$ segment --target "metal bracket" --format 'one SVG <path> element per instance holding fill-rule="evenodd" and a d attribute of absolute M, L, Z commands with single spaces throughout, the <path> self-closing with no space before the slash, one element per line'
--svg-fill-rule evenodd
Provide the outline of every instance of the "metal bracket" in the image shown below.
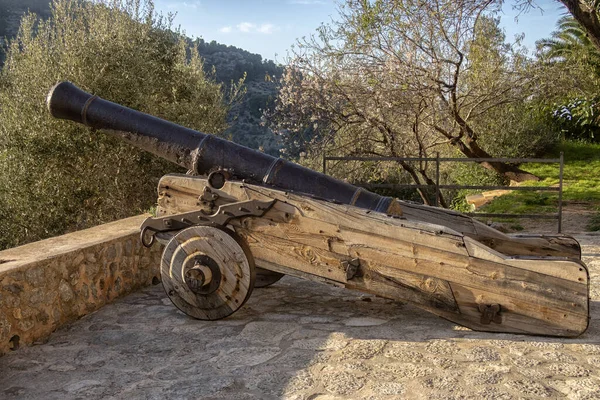
<path fill-rule="evenodd" d="M 154 235 L 159 232 L 179 230 L 195 225 L 226 226 L 232 219 L 250 216 L 262 216 L 272 207 L 276 200 L 267 201 L 249 200 L 221 205 L 214 214 L 208 215 L 201 210 L 178 214 L 155 218 L 151 217 L 146 219 L 142 224 L 140 228 L 141 232 L 140 236 L 142 244 L 146 247 L 150 247 L 154 242 Z M 151 234 L 149 240 L 146 239 L 147 233 Z"/>
<path fill-rule="evenodd" d="M 200 201 L 211 203 L 218 199 L 219 195 L 216 193 L 212 192 L 211 188 L 209 186 L 205 186 L 203 192 L 203 194 L 197 199 Z"/>
<path fill-rule="evenodd" d="M 502 322 L 502 318 L 500 314 L 501 308 L 500 304 L 488 304 L 490 305 L 482 304 L 478 304 L 478 308 L 481 313 L 481 318 L 480 323 L 484 325 L 488 325 L 492 322 L 499 324 Z"/>
<path fill-rule="evenodd" d="M 347 280 L 351 280 L 355 276 L 358 271 L 358 269 L 360 266 L 360 262 L 359 258 L 355 258 L 350 260 L 344 261 L 341 262 L 342 267 L 345 268 L 346 274 L 346 278 Z"/>

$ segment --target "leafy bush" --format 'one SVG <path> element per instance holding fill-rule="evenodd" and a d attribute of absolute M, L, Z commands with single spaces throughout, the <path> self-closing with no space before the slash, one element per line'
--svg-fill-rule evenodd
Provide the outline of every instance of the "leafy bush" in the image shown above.
<path fill-rule="evenodd" d="M 135 214 L 147 209 L 154 203 L 157 180 L 165 172 L 177 170 L 175 166 L 75 123 L 53 119 L 45 108 L 45 96 L 57 81 L 70 80 L 85 90 L 119 103 L 206 132 L 218 133 L 225 129 L 226 108 L 222 88 L 205 74 L 196 50 L 188 47 L 182 37 L 171 29 L 171 20 L 155 14 L 151 0 L 109 0 L 97 2 L 82 2 L 74 0 L 56 0 L 52 5 L 52 16 L 46 22 L 29 13 L 23 17 L 18 35 L 10 42 L 4 67 L 0 73 L 0 232 L 0 249 Z"/>
<path fill-rule="evenodd" d="M 481 142 L 494 157 L 525 158 L 541 156 L 558 143 L 562 137 L 562 132 L 553 117 L 553 109 L 542 104 L 530 104 L 525 102 L 512 104 L 499 108 L 484 118 L 479 118 L 478 123 L 484 133 L 481 138 Z"/>
<path fill-rule="evenodd" d="M 597 98 L 593 98 L 581 97 L 557 106 L 553 114 L 556 124 L 567 139 L 581 140 L 591 142 L 600 142 L 600 106 Z"/>

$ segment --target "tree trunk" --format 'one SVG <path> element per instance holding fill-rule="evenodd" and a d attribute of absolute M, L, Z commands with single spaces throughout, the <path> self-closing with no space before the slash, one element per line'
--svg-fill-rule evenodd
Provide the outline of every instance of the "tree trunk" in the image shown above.
<path fill-rule="evenodd" d="M 539 181 L 540 179 L 535 175 L 526 171 L 522 170 L 516 166 L 501 162 L 491 162 L 483 161 L 478 163 L 485 168 L 496 172 L 502 175 L 512 181 L 518 182 L 533 181 Z M 459 140 L 451 143 L 456 147 L 466 156 L 470 158 L 493 158 L 490 154 L 478 146 L 477 142 L 468 138 L 466 139 L 467 144 Z"/>
<path fill-rule="evenodd" d="M 404 161 L 397 161 L 407 173 L 408 172 L 412 179 L 415 184 L 419 185 L 423 184 L 420 180 L 416 170 Z M 436 189 L 437 191 L 436 183 L 430 178 L 429 178 L 424 170 L 419 170 L 419 172 L 425 181 L 426 184 Z M 432 205 L 427 194 L 420 188 L 416 189 L 419 194 L 425 205 Z M 441 191 L 438 191 L 439 204 L 436 205 L 444 208 L 448 208 L 448 205 Z"/>
<path fill-rule="evenodd" d="M 408 172 L 411 177 L 416 184 L 420 186 L 421 182 L 415 169 L 405 162 L 403 161 L 398 161 L 398 162 L 406 172 Z M 424 192 L 421 188 L 416 189 L 419 194 L 425 205 L 431 205 L 427 195 Z"/>
<path fill-rule="evenodd" d="M 435 188 L 436 188 L 437 192 L 437 196 L 439 200 L 439 204 L 436 205 L 444 208 L 448 208 L 448 205 L 441 191 L 442 190 L 437 189 L 436 181 L 435 183 L 431 178 L 430 178 L 426 175 L 425 171 L 420 171 L 421 174 L 427 185 L 429 185 Z"/>

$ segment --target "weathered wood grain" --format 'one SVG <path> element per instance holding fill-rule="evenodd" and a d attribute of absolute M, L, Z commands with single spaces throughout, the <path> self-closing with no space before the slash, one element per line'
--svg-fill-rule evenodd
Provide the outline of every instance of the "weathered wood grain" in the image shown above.
<path fill-rule="evenodd" d="M 230 315 L 242 306 L 249 297 L 254 285 L 255 273 L 252 258 L 247 256 L 243 249 L 234 238 L 221 229 L 203 226 L 195 226 L 183 230 L 173 237 L 164 249 L 161 265 L 161 277 L 166 292 L 174 304 L 183 312 L 197 319 L 210 320 L 217 320 Z M 218 287 L 214 292 L 206 294 L 199 294 L 192 291 L 186 282 L 185 273 L 193 267 L 197 256 L 208 256 L 218 264 L 221 275 Z"/>
<path fill-rule="evenodd" d="M 572 238 L 559 235 L 507 235 L 471 218 L 460 213 L 433 207 L 399 201 L 395 201 L 390 209 L 395 212 L 391 213 L 408 221 L 419 223 L 432 224 L 472 238 L 488 247 L 508 256 L 544 256 L 581 258 L 581 252 L 578 242 Z M 198 197 L 202 192 L 204 185 L 197 177 L 173 174 L 164 176 L 159 183 L 158 215 L 162 216 L 167 208 L 171 212 L 184 212 L 199 208 Z M 248 185 L 244 187 L 238 183 L 228 182 L 223 191 L 216 191 L 223 197 L 220 201 L 230 202 L 240 199 L 240 195 L 247 196 Z M 255 187 L 256 191 L 254 195 L 261 193 L 266 194 L 269 189 Z M 234 194 L 232 199 L 228 194 Z"/>
<path fill-rule="evenodd" d="M 350 257 L 318 248 L 269 235 L 243 230 L 237 230 L 240 234 L 247 242 L 255 259 L 262 260 L 272 263 L 283 265 L 339 282 L 346 282 L 346 272 L 341 263 L 350 260 Z"/>
<path fill-rule="evenodd" d="M 542 306 L 485 290 L 473 288 L 454 283 L 450 284 L 460 309 L 460 318 L 453 315 L 441 315 L 450 320 L 464 325 L 464 321 L 468 321 L 468 326 L 472 329 L 482 331 L 509 332 L 542 335 L 575 337 L 584 332 L 588 326 L 589 318 L 580 314 L 565 312 L 555 308 Z M 492 323 L 488 325 L 481 325 L 478 304 L 501 304 L 501 310 L 502 324 Z"/>

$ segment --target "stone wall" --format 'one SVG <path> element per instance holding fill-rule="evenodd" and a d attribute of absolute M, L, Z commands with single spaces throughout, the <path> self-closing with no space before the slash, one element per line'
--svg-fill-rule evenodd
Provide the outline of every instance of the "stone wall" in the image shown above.
<path fill-rule="evenodd" d="M 138 216 L 18 247 L 0 252 L 0 355 L 24 345 L 42 342 L 57 328 L 96 310 L 117 297 L 128 293 L 140 287 L 159 282 L 161 246 L 156 244 L 150 249 L 141 246 L 139 239 L 139 227 L 145 216 Z"/>

